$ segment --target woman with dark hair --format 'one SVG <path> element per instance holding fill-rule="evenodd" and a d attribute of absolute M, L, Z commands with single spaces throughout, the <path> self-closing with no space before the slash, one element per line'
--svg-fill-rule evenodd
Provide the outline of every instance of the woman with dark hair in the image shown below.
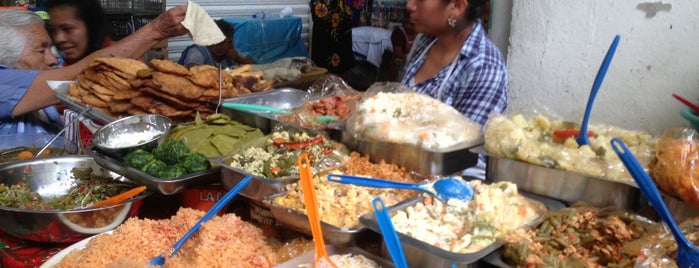
<path fill-rule="evenodd" d="M 413 88 L 418 92 L 432 96 L 452 106 L 472 120 L 484 126 L 491 112 L 501 112 L 507 107 L 508 83 L 505 63 L 499 51 L 488 37 L 480 19 L 486 0 L 408 0 L 406 8 L 410 14 L 410 20 L 414 25 L 415 31 L 421 33 L 415 40 L 407 62 L 403 84 Z M 484 178 L 485 159 L 481 156 L 479 167 L 468 175 Z"/>
<path fill-rule="evenodd" d="M 48 30 L 54 44 L 62 55 L 64 60 L 64 66 L 72 64 L 94 52 L 113 43 L 109 36 L 110 32 L 110 27 L 106 18 L 105 13 L 98 0 L 49 0 L 46 4 L 47 11 L 49 16 Z"/>

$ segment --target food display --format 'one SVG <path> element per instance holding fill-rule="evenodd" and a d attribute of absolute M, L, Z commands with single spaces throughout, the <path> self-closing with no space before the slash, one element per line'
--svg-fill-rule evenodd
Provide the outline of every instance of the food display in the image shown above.
<path fill-rule="evenodd" d="M 127 154 L 123 159 L 125 164 L 153 176 L 163 179 L 175 179 L 191 173 L 208 171 L 211 167 L 211 164 L 203 154 L 196 152 L 191 152 L 184 143 L 178 140 L 169 140 L 158 146 L 150 152 L 142 149 L 138 149 Z"/>
<path fill-rule="evenodd" d="M 290 177 L 298 175 L 298 170 L 295 164 L 298 156 L 301 152 L 305 152 L 309 154 L 309 159 L 316 168 L 336 166 L 338 159 L 332 156 L 337 156 L 337 152 L 342 150 L 341 146 L 337 143 L 330 140 L 322 135 L 310 134 L 305 132 L 276 131 L 268 135 L 251 141 L 244 145 L 240 152 L 233 154 L 227 159 L 228 165 L 245 171 L 253 175 L 270 179 Z"/>
<path fill-rule="evenodd" d="M 203 120 L 198 115 L 193 122 L 178 125 L 171 129 L 168 140 L 180 140 L 193 152 L 198 152 L 209 158 L 227 155 L 233 151 L 238 145 L 259 137 L 264 135 L 259 129 L 245 125 L 231 119 L 226 115 L 218 113 L 210 115 L 207 119 Z"/>
<path fill-rule="evenodd" d="M 0 206 L 22 209 L 33 210 L 61 210 L 61 211 L 85 208 L 90 205 L 106 199 L 128 190 L 133 186 L 114 180 L 110 177 L 104 177 L 97 174 L 93 174 L 92 168 L 73 168 L 71 171 L 72 186 L 64 193 L 58 196 L 51 197 L 46 200 L 36 191 L 31 189 L 25 180 L 16 184 L 8 185 L 0 182 Z"/>
<path fill-rule="evenodd" d="M 486 126 L 485 137 L 485 149 L 488 154 L 522 161 L 532 164 L 546 167 L 587 174 L 612 180 L 618 180 L 633 183 L 632 178 L 609 144 L 612 137 L 620 137 L 645 169 L 655 157 L 655 151 L 657 140 L 651 135 L 642 131 L 632 131 L 604 125 L 590 125 L 589 129 L 594 133 L 590 137 L 590 145 L 579 146 L 575 140 L 577 124 L 555 119 L 542 115 L 527 117 L 522 113 L 511 115 L 498 115 L 491 117 Z"/>
<path fill-rule="evenodd" d="M 458 253 L 470 253 L 479 251 L 494 243 L 508 232 L 533 223 L 544 215 L 546 209 L 542 204 L 526 199 L 518 193 L 516 185 L 505 182 L 486 184 L 478 180 L 468 181 L 474 188 L 474 199 L 469 201 L 463 201 L 456 199 L 450 199 L 447 204 L 429 196 L 423 196 L 421 201 L 404 209 L 397 210 L 392 214 L 391 219 L 397 232 L 401 233 L 443 250 Z"/>
<path fill-rule="evenodd" d="M 338 254 L 330 255 L 329 257 L 335 266 L 339 268 L 380 268 L 379 264 L 374 261 L 369 259 L 362 255 L 357 255 L 349 253 L 347 254 Z M 321 258 L 321 261 L 314 266 L 313 264 L 304 264 L 297 266 L 300 268 L 310 268 L 314 267 L 323 268 L 330 268 L 334 266 Z"/>
<path fill-rule="evenodd" d="M 390 93 L 379 92 L 369 97 L 365 96 L 357 106 L 357 110 L 347 123 L 347 131 L 357 137 L 365 138 L 394 143 L 409 144 L 428 149 L 443 149 L 459 145 L 473 145 L 482 137 L 481 126 L 461 114 L 451 106 L 426 95 L 412 92 Z"/>
<path fill-rule="evenodd" d="M 242 94 L 267 90 L 273 82 L 262 80 L 262 74 L 251 73 L 251 66 L 243 66 L 238 69 L 221 72 L 221 84 L 219 88 L 219 70 L 214 66 L 204 65 L 194 66 L 188 69 L 183 66 L 168 60 L 153 59 L 150 63 L 152 68 L 139 61 L 125 58 L 107 57 L 101 57 L 96 59 L 79 75 L 77 84 L 70 84 L 67 98 L 75 102 L 90 105 L 115 118 L 125 115 L 131 115 L 147 113 L 160 114 L 170 117 L 176 122 L 187 122 L 192 120 L 198 111 L 204 118 L 215 112 L 216 102 L 219 98 L 228 98 Z"/>
<path fill-rule="evenodd" d="M 691 129 L 678 128 L 665 131 L 659 139 L 656 154 L 656 161 L 651 164 L 650 174 L 654 181 L 662 191 L 671 195 L 678 197 L 696 209 L 699 209 L 699 170 L 695 165 L 699 159 L 699 135 L 695 130 Z"/>
<path fill-rule="evenodd" d="M 359 216 L 374 212 L 370 201 L 376 197 L 381 197 L 388 207 L 417 195 L 415 191 L 366 187 L 336 183 L 327 180 L 326 173 L 319 173 L 313 178 L 316 190 L 317 208 L 321 221 L 342 229 L 355 229 L 360 227 Z M 368 157 L 361 157 L 358 153 L 353 152 L 350 160 L 340 168 L 345 174 L 372 177 L 401 182 L 415 182 L 416 179 L 412 178 L 405 170 L 395 165 L 380 163 L 376 164 L 368 161 Z M 290 209 L 302 214 L 306 214 L 301 184 L 297 182 L 286 186 L 286 194 L 277 196 L 271 200 L 271 205 L 285 209 Z M 336 174 L 341 174 L 341 171 L 330 171 Z"/>
<path fill-rule="evenodd" d="M 515 267 L 632 267 L 640 253 L 642 239 L 648 235 L 658 231 L 661 226 L 641 217 L 628 213 L 612 209 L 598 209 L 586 206 L 579 206 L 548 213 L 548 217 L 535 228 L 528 230 L 518 230 L 509 234 L 502 257 L 505 262 Z"/>
<path fill-rule="evenodd" d="M 133 218 L 128 220 L 117 228 L 110 234 L 102 234 L 91 239 L 84 249 L 72 251 L 54 267 L 148 267 L 147 262 L 152 258 L 166 251 L 178 240 L 203 216 L 205 212 L 186 208 L 182 208 L 172 218 L 160 220 L 139 219 Z M 260 229 L 249 223 L 243 221 L 234 214 L 226 214 L 222 216 L 215 216 L 207 222 L 203 223 L 201 229 L 192 236 L 184 245 L 176 256 L 167 259 L 165 267 L 226 267 L 233 263 L 243 267 L 271 267 L 277 264 L 275 250 Z"/>

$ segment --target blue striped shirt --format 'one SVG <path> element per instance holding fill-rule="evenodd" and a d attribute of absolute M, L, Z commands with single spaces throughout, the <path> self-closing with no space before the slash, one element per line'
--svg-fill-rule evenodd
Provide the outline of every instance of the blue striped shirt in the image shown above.
<path fill-rule="evenodd" d="M 480 21 L 477 21 L 471 33 L 463 44 L 455 62 L 454 68 L 450 75 L 450 65 L 446 66 L 433 77 L 415 85 L 413 81 L 414 76 L 424 63 L 427 53 L 422 53 L 430 48 L 431 44 L 437 37 L 421 34 L 413 43 L 413 51 L 406 64 L 406 73 L 402 83 L 407 86 L 414 88 L 417 92 L 429 95 L 437 99 L 442 81 L 445 83 L 440 100 L 454 107 L 467 117 L 484 126 L 488 119 L 488 115 L 492 112 L 500 113 L 506 108 L 508 95 L 508 83 L 505 63 L 499 51 L 488 37 Z"/>

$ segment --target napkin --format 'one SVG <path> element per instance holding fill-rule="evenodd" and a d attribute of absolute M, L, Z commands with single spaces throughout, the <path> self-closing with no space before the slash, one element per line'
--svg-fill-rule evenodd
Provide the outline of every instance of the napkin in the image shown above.
<path fill-rule="evenodd" d="M 202 7 L 192 1 L 188 1 L 187 9 L 185 19 L 181 22 L 184 27 L 189 30 L 191 36 L 195 44 L 203 46 L 210 46 L 221 42 L 225 40 L 225 36 L 214 21 Z"/>

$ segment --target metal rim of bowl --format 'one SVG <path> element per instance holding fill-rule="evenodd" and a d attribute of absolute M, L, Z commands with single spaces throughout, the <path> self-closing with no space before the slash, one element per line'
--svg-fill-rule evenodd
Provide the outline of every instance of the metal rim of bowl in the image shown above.
<path fill-rule="evenodd" d="M 142 114 L 138 115 L 134 115 L 122 118 L 111 122 L 103 126 L 96 131 L 93 136 L 93 143 L 96 148 L 102 151 L 110 151 L 127 149 L 131 147 L 137 147 L 142 144 L 122 147 L 108 147 L 103 145 L 100 139 L 104 131 L 111 128 L 115 125 L 123 123 L 125 121 L 132 120 L 135 118 L 139 118 L 139 122 L 143 122 L 144 120 L 140 118 L 149 117 L 155 117 L 165 119 L 167 126 L 161 135 L 157 135 L 152 139 L 143 144 L 145 144 L 151 141 L 159 139 L 163 135 L 166 135 L 172 127 L 173 123 L 169 117 L 163 115 L 157 114 Z"/>

